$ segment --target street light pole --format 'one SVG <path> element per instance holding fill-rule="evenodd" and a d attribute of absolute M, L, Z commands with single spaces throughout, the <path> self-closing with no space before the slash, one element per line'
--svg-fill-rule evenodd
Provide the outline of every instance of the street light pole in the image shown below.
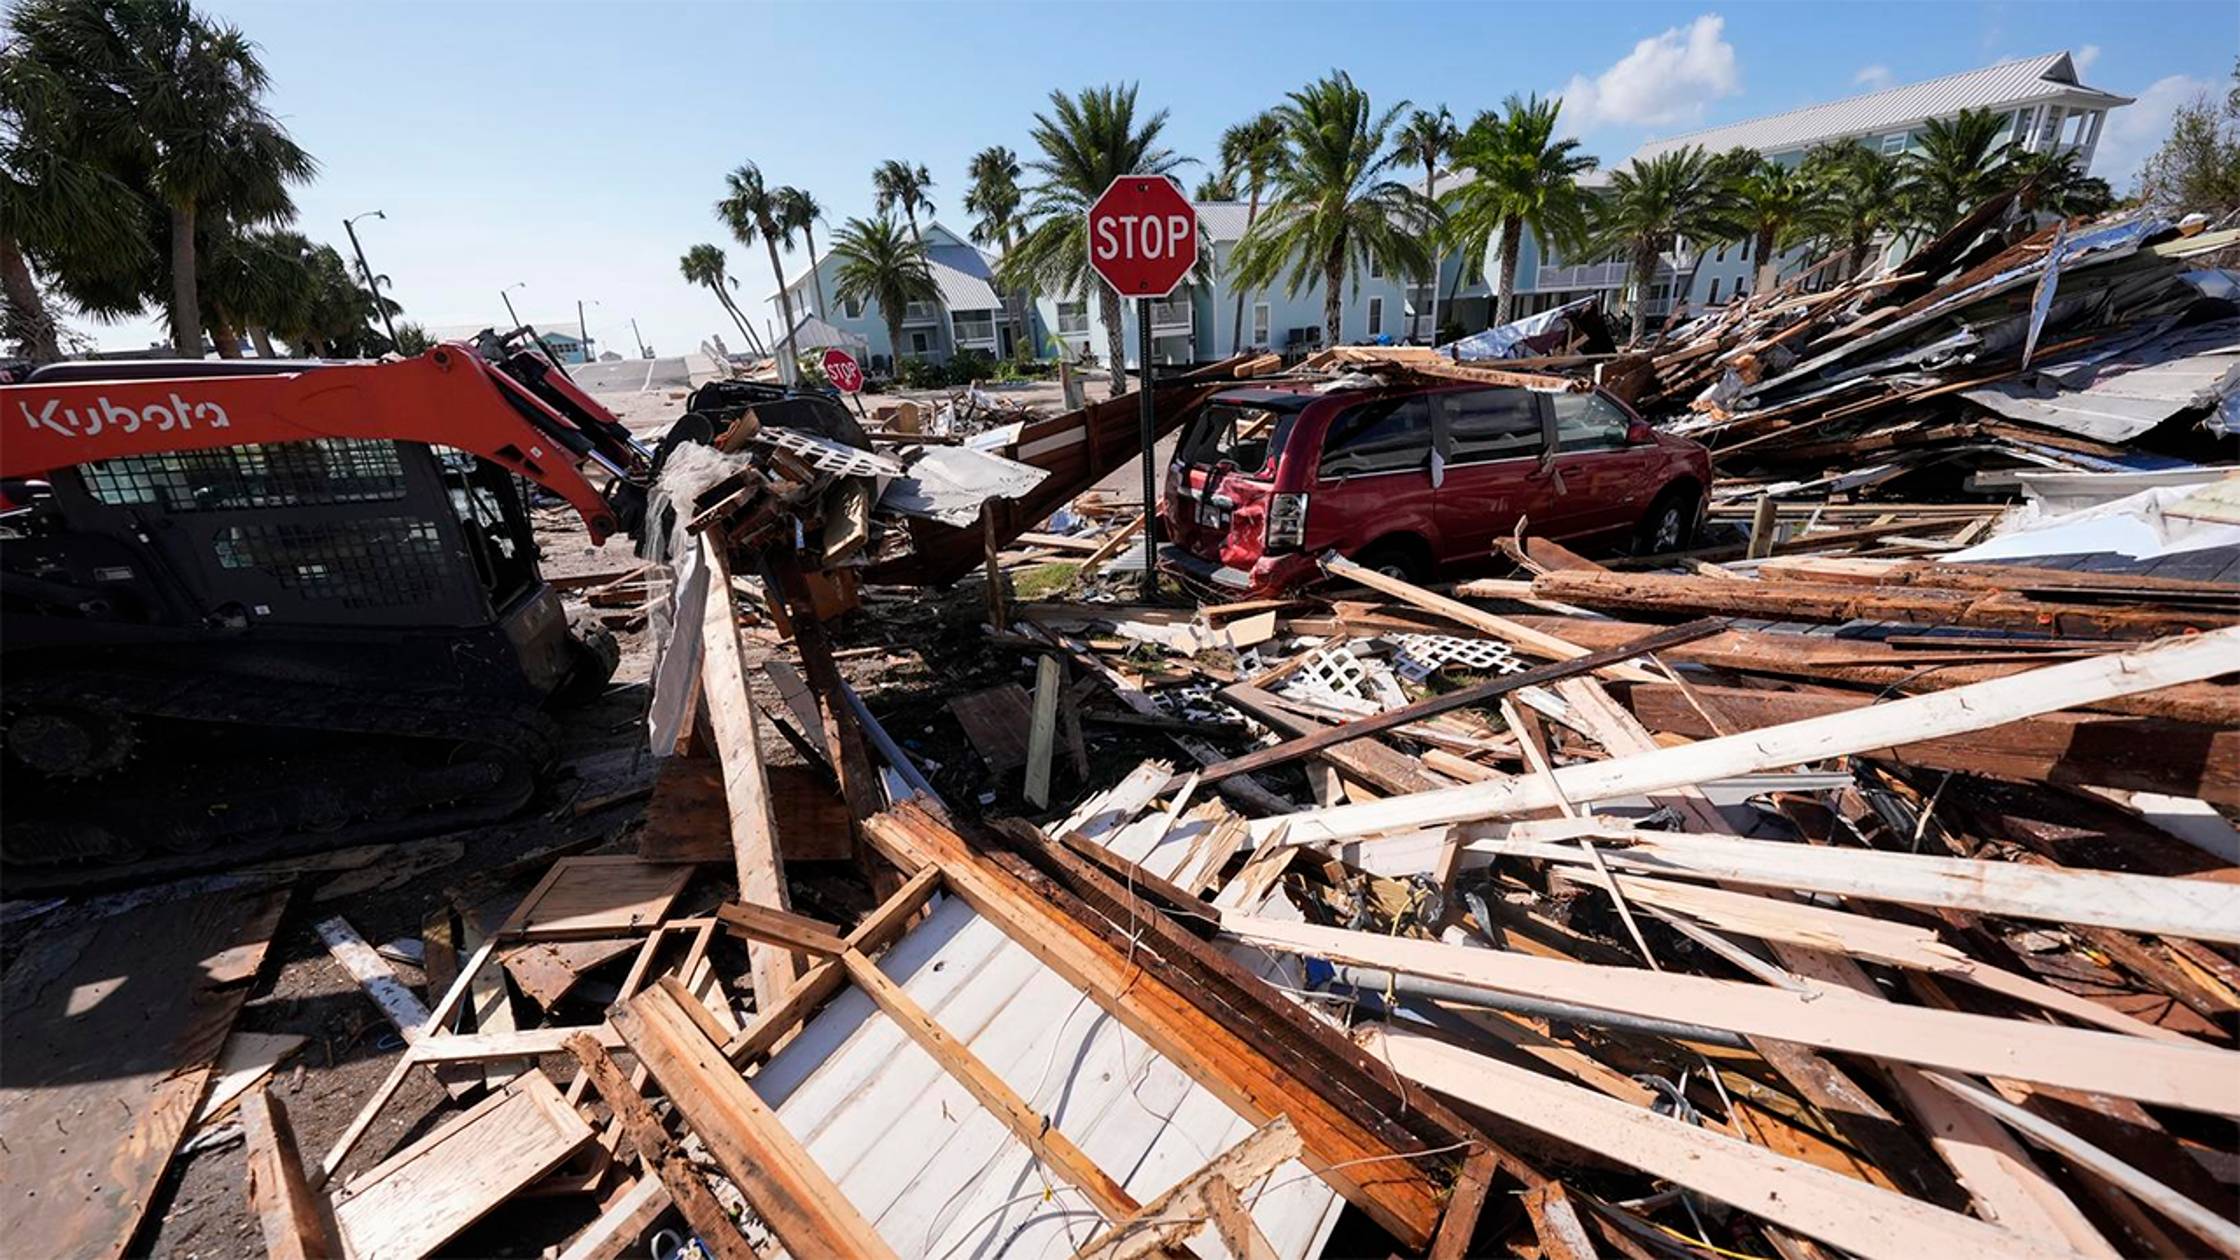
<path fill-rule="evenodd" d="M 594 362 L 591 350 L 591 342 L 589 338 L 584 312 L 585 302 L 579 299 L 577 302 L 579 318 L 579 336 L 585 363 Z M 595 305 L 599 304 L 596 300 L 592 300 L 591 304 Z"/>
<path fill-rule="evenodd" d="M 377 210 L 349 217 L 343 221 L 361 269 L 394 349 L 398 349 L 399 343 L 393 320 L 381 298 L 379 281 L 367 261 L 365 253 L 354 229 L 354 223 L 357 218 L 372 217 L 385 220 L 385 212 Z"/>
<path fill-rule="evenodd" d="M 634 340 L 639 348 L 642 359 L 649 359 L 653 357 L 649 349 L 644 342 L 635 317 L 631 317 L 630 322 L 632 328 Z"/>
<path fill-rule="evenodd" d="M 525 287 L 526 282 L 516 282 L 501 289 L 501 298 L 507 309 L 511 325 L 508 330 L 509 334 L 519 329 L 522 325 L 510 301 L 510 289 L 516 287 Z"/>

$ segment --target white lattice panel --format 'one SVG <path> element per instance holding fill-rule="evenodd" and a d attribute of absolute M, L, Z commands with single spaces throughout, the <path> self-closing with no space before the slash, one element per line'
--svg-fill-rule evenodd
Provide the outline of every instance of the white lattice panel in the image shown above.
<path fill-rule="evenodd" d="M 1384 637 L 1395 646 L 1394 665 L 1401 676 L 1411 682 L 1418 682 L 1446 665 L 1453 664 L 1473 672 L 1502 674 L 1520 672 L 1530 667 L 1505 644 L 1492 640 L 1416 634 L 1391 634 Z"/>

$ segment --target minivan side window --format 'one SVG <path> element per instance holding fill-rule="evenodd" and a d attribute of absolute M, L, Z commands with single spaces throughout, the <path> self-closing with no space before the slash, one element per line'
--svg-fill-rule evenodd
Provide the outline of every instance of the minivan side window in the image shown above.
<path fill-rule="evenodd" d="M 1427 468 L 1433 430 L 1431 409 L 1427 399 L 1419 395 L 1364 403 L 1341 414 L 1331 425 L 1324 441 L 1319 471 L 1324 479 Z"/>
<path fill-rule="evenodd" d="M 1566 393 L 1553 396 L 1557 435 L 1558 449 L 1565 452 L 1613 449 L 1624 447 L 1631 421 L 1621 408 L 1597 393 Z"/>
<path fill-rule="evenodd" d="M 1450 393 L 1440 396 L 1447 415 L 1449 464 L 1468 464 L 1515 458 L 1537 457 L 1542 448 L 1541 422 L 1534 394 L 1520 388 L 1499 388 Z"/>

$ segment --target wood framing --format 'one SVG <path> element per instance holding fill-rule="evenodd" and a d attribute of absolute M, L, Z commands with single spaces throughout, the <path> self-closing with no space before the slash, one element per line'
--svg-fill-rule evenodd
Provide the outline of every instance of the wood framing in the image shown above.
<path fill-rule="evenodd" d="M 269 1260 L 336 1260 L 341 1254 L 323 1201 L 312 1191 L 306 1179 L 295 1135 L 284 1106 L 260 1086 L 243 1097 L 239 1110 L 247 1156 L 244 1187 L 252 1215 L 257 1217 Z"/>
<path fill-rule="evenodd" d="M 566 1046 L 621 1126 L 622 1133 L 636 1153 L 648 1179 L 664 1187 L 691 1229 L 717 1260 L 759 1260 L 760 1254 L 740 1233 L 736 1224 L 713 1196 L 700 1174 L 675 1146 L 650 1107 L 604 1049 L 589 1037 L 579 1034 L 569 1039 Z"/>

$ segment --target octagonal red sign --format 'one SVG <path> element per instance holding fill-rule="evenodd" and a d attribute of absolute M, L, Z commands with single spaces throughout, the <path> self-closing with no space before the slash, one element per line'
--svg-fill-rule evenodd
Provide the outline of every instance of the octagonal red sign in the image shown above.
<path fill-rule="evenodd" d="M 859 363 L 844 350 L 834 347 L 827 349 L 822 357 L 821 365 L 827 378 L 836 389 L 845 394 L 855 394 L 863 389 L 864 379 Z"/>
<path fill-rule="evenodd" d="M 1090 267 L 1125 297 L 1165 297 L 1185 278 L 1198 260 L 1198 221 L 1191 203 L 1174 184 L 1163 176 L 1123 176 L 1113 181 L 1086 212 Z"/>

